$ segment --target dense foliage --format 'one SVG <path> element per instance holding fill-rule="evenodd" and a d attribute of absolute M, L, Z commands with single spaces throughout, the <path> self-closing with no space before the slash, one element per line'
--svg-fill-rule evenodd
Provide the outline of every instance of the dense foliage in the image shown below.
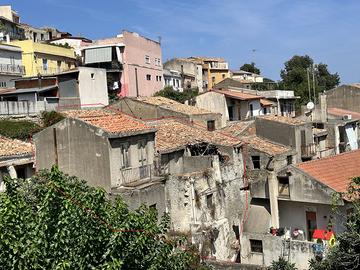
<path fill-rule="evenodd" d="M 284 89 L 294 90 L 296 95 L 301 97 L 297 104 L 306 104 L 310 99 L 314 102 L 313 83 L 313 74 L 314 72 L 315 84 L 315 96 L 317 99 L 318 94 L 326 90 L 329 90 L 339 85 L 340 81 L 340 77 L 337 73 L 331 74 L 328 70 L 327 65 L 322 63 L 314 64 L 314 60 L 307 55 L 303 56 L 295 55 L 289 60 L 285 64 L 285 68 L 281 72 L 281 88 Z M 310 80 L 311 87 L 311 98 L 309 98 L 309 90 L 308 84 Z M 308 70 L 310 79 L 308 81 Z"/>
<path fill-rule="evenodd" d="M 29 180 L 18 179 L 14 180 L 6 179 L 6 192 L 0 195 L 0 269 L 7 269 L 154 269 L 197 269 L 201 268 L 197 254 L 194 248 L 187 243 L 184 238 L 170 237 L 166 234 L 170 219 L 165 215 L 158 225 L 156 211 L 143 206 L 135 211 L 130 211 L 121 199 L 116 199 L 114 203 L 108 199 L 105 190 L 90 187 L 75 177 L 70 177 L 64 174 L 55 167 L 50 171 L 43 171 Z"/>
<path fill-rule="evenodd" d="M 251 64 L 247 63 L 246 63 L 240 67 L 240 71 L 241 70 L 257 74 L 259 75 L 260 73 L 260 69 L 256 67 L 254 62 L 249 63 Z"/>
<path fill-rule="evenodd" d="M 0 120 L 0 135 L 14 139 L 26 140 L 30 138 L 34 133 L 38 132 L 41 128 L 39 125 L 31 121 L 23 120 Z"/>
<path fill-rule="evenodd" d="M 349 187 L 346 195 L 348 199 L 352 200 L 353 206 L 353 211 L 349 214 L 345 232 L 337 236 L 337 245 L 333 248 L 330 251 L 323 260 L 319 261 L 313 260 L 310 263 L 310 269 L 313 270 L 338 270 L 336 269 L 353 270 L 360 269 L 360 177 L 356 177 L 352 182 Z"/>
<path fill-rule="evenodd" d="M 297 267 L 296 269 L 295 264 L 293 264 L 287 261 L 282 257 L 281 258 L 280 256 L 278 261 L 273 261 L 270 267 L 266 268 L 269 270 L 297 270 Z"/>
<path fill-rule="evenodd" d="M 64 119 L 65 118 L 61 113 L 54 111 L 46 112 L 48 111 L 43 111 L 41 114 L 41 116 L 43 124 L 44 127 L 48 127 Z"/>
<path fill-rule="evenodd" d="M 171 86 L 167 86 L 162 90 L 159 91 L 154 94 L 154 96 L 161 96 L 167 98 L 183 103 L 187 100 L 188 100 L 198 95 L 199 92 L 198 89 L 184 89 L 183 92 L 175 91 Z"/>

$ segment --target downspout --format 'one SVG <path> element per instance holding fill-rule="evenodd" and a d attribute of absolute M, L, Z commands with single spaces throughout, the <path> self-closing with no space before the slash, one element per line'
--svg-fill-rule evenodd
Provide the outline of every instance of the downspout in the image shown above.
<path fill-rule="evenodd" d="M 138 77 L 137 68 L 135 68 L 135 75 L 136 89 L 136 96 L 139 97 L 139 93 L 138 82 Z"/>

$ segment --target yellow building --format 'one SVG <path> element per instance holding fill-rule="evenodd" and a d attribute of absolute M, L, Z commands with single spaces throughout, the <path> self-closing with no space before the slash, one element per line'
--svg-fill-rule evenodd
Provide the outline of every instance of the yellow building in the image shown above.
<path fill-rule="evenodd" d="M 19 46 L 22 50 L 22 62 L 25 67 L 25 76 L 37 76 L 38 74 L 45 75 L 58 73 L 69 70 L 75 68 L 76 57 L 75 56 L 75 51 L 72 49 L 62 47 L 43 43 L 37 43 L 30 40 L 24 40 L 22 41 L 12 41 L 11 44 L 17 46 Z"/>
<path fill-rule="evenodd" d="M 202 63 L 203 80 L 205 85 L 206 90 L 212 89 L 214 85 L 215 85 L 225 79 L 230 77 L 230 72 L 228 62 L 221 58 L 201 57 L 190 57 L 190 59 L 192 59 L 198 62 Z"/>

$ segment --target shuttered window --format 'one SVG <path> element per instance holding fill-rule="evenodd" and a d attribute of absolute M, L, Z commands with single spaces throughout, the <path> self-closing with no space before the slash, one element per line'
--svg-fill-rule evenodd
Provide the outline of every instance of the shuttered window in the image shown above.
<path fill-rule="evenodd" d="M 85 52 L 85 64 L 98 63 L 107 62 L 111 62 L 112 60 L 112 47 L 105 47 L 101 48 L 96 48 L 86 49 Z"/>

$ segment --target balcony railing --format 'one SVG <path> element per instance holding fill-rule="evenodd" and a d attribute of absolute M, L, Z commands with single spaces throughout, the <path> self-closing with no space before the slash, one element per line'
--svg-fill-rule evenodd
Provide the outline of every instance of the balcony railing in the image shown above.
<path fill-rule="evenodd" d="M 25 67 L 21 65 L 4 64 L 0 64 L 0 73 L 3 74 L 20 75 L 24 75 L 25 73 Z"/>
<path fill-rule="evenodd" d="M 151 178 L 151 165 L 146 165 L 142 166 L 134 168 L 124 168 L 120 170 L 120 177 L 119 182 L 120 185 L 129 184 L 132 182 L 138 181 L 139 180 Z"/>
<path fill-rule="evenodd" d="M 304 157 L 308 157 L 306 158 L 312 157 L 316 155 L 316 147 L 314 143 L 311 143 L 307 145 L 302 145 L 301 148 L 301 156 Z"/>
<path fill-rule="evenodd" d="M 217 62 L 214 62 L 210 64 L 210 68 L 215 69 L 228 69 L 228 63 L 220 62 L 221 63 Z"/>
<path fill-rule="evenodd" d="M 39 68 L 37 69 L 37 73 L 40 73 L 42 75 L 50 75 L 57 74 L 71 70 L 68 68 L 59 68 L 61 67 L 55 68 L 51 68 L 47 67 L 49 68 Z"/>

